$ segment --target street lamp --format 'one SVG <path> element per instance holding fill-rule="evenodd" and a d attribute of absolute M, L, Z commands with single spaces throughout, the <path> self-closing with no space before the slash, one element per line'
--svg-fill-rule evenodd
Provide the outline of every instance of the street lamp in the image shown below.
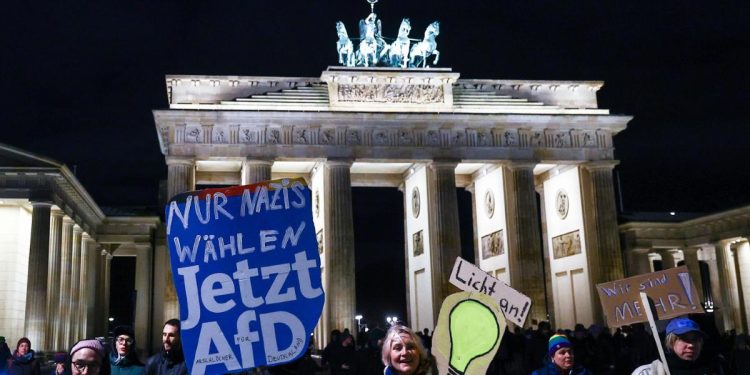
<path fill-rule="evenodd" d="M 363 317 L 362 315 L 356 315 L 355 318 L 357 321 L 358 332 L 361 331 L 361 321 Z"/>

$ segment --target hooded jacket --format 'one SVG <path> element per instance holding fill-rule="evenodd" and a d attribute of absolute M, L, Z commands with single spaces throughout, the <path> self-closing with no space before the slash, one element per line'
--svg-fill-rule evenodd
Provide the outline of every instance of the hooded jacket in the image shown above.
<path fill-rule="evenodd" d="M 109 356 L 110 361 L 111 375 L 141 375 L 144 370 L 144 366 L 138 358 L 136 351 L 136 343 L 134 334 L 130 327 L 117 327 L 114 331 L 114 339 L 111 344 Z M 129 348 L 128 354 L 124 356 L 119 356 L 117 349 L 117 337 L 123 334 L 129 336 L 133 341 Z"/>

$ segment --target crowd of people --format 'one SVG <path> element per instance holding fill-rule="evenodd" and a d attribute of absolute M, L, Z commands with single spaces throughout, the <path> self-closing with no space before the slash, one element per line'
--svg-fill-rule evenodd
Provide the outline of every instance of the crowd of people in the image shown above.
<path fill-rule="evenodd" d="M 539 323 L 536 329 L 520 329 L 506 330 L 499 348 L 488 370 L 488 374 L 576 375 L 603 374 L 663 375 L 667 367 L 672 375 L 693 374 L 750 374 L 750 338 L 732 331 L 720 336 L 704 316 L 702 324 L 685 316 L 670 320 L 661 339 L 666 361 L 661 361 L 655 341 L 644 324 L 621 327 L 613 333 L 608 329 L 593 324 L 587 328 L 579 324 L 572 330 L 553 330 L 547 321 Z M 330 341 L 321 354 L 320 362 L 313 359 L 313 342 L 300 360 L 280 366 L 250 370 L 245 374 L 313 374 L 328 373 L 332 375 L 438 375 L 435 359 L 431 354 L 432 338 L 427 329 L 416 333 L 403 325 L 393 325 L 387 331 L 377 326 L 368 332 L 360 331 L 356 339 L 348 330 L 331 332 Z M 97 339 L 80 340 L 67 353 L 56 353 L 50 375 L 187 375 L 187 368 L 181 347 L 179 319 L 171 319 L 163 325 L 161 350 L 143 363 L 138 356 L 134 331 L 128 326 L 115 327 L 108 347 Z M 0 335 L 0 375 L 42 375 L 42 366 L 28 338 L 19 339 L 13 352 Z"/>
<path fill-rule="evenodd" d="M 145 365 L 140 361 L 136 347 L 135 334 L 131 326 L 120 326 L 115 328 L 108 349 L 99 339 L 87 339 L 76 342 L 68 353 L 55 353 L 53 357 L 54 365 L 49 371 L 49 375 L 186 375 L 187 371 L 180 340 L 180 321 L 172 318 L 164 324 L 161 350 L 149 358 Z M 15 350 L 11 352 L 4 337 L 0 336 L 0 375 L 42 375 L 42 359 L 36 356 L 29 339 L 24 337 L 19 340 Z"/>

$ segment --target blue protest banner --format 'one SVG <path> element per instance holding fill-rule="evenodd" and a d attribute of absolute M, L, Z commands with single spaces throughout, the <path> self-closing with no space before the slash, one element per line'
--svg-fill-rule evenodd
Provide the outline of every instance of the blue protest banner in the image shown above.
<path fill-rule="evenodd" d="M 173 276 L 180 306 L 181 338 L 186 361 L 191 374 L 220 374 L 263 366 L 271 366 L 293 361 L 305 353 L 311 334 L 321 314 L 324 302 L 317 242 L 311 214 L 311 194 L 303 179 L 281 179 L 251 185 L 189 192 L 172 197 L 166 208 L 166 226 Z"/>

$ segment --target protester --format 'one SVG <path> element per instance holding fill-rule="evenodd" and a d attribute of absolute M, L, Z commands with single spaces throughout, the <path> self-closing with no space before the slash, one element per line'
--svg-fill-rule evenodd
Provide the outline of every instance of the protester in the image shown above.
<path fill-rule="evenodd" d="M 52 370 L 52 375 L 69 375 L 70 373 L 69 369 L 67 365 L 68 361 L 68 357 L 67 353 L 63 352 L 59 352 L 54 354 L 53 359 L 55 366 Z"/>
<path fill-rule="evenodd" d="M 355 373 L 356 357 L 356 353 L 354 347 L 353 337 L 347 333 L 343 333 L 341 336 L 341 341 L 340 345 L 335 346 L 330 354 L 329 360 L 330 364 L 330 375 L 346 375 Z"/>
<path fill-rule="evenodd" d="M 72 348 L 70 352 L 71 366 L 71 371 L 72 375 L 110 375 L 110 368 L 104 347 L 98 340 L 90 339 L 77 342 Z"/>
<path fill-rule="evenodd" d="M 394 325 L 387 331 L 382 347 L 382 362 L 386 367 L 384 371 L 385 375 L 414 375 L 433 374 L 432 366 L 426 351 L 422 346 L 421 340 L 409 328 L 399 325 Z"/>
<path fill-rule="evenodd" d="M 696 374 L 725 374 L 716 359 L 706 355 L 702 356 L 702 352 L 704 341 L 707 336 L 700 328 L 698 324 L 686 317 L 678 317 L 670 321 L 666 329 L 666 336 L 664 342 L 666 351 L 665 356 L 671 375 Z M 659 375 L 666 374 L 663 363 L 658 359 L 651 363 L 638 368 L 632 373 L 636 375 Z"/>
<path fill-rule="evenodd" d="M 136 344 L 134 330 L 129 326 L 119 326 L 114 329 L 114 338 L 109 356 L 112 375 L 141 375 L 143 371 L 144 366 L 139 359 L 136 352 Z"/>
<path fill-rule="evenodd" d="M 534 371 L 531 375 L 558 375 L 562 374 L 569 375 L 591 375 L 591 372 L 583 367 L 576 365 L 575 358 L 571 342 L 565 335 L 556 334 L 549 339 L 548 346 L 548 361 L 547 365 Z"/>
<path fill-rule="evenodd" d="M 181 345 L 180 334 L 180 321 L 177 319 L 171 319 L 164 323 L 162 338 L 163 343 L 161 351 L 148 359 L 143 372 L 144 375 L 187 375 L 187 370 Z"/>
<path fill-rule="evenodd" d="M 29 339 L 23 336 L 17 343 L 16 349 L 8 361 L 8 375 L 40 375 L 41 371 L 40 368 L 40 364 L 38 360 L 34 358 L 34 352 L 31 348 L 31 343 Z"/>
<path fill-rule="evenodd" d="M 6 340 L 4 336 L 0 336 L 0 375 L 4 375 L 7 374 L 8 361 L 12 356 L 9 346 L 7 345 Z"/>

